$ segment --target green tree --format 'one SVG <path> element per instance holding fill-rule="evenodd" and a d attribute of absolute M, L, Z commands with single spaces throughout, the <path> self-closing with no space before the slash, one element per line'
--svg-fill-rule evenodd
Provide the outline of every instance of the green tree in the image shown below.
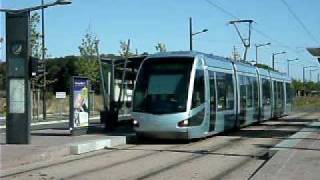
<path fill-rule="evenodd" d="M 31 54 L 32 56 L 37 58 L 41 58 L 42 52 L 42 46 L 41 35 L 39 31 L 38 31 L 40 20 L 40 15 L 36 12 L 32 14 L 30 20 L 30 38 Z"/>
<path fill-rule="evenodd" d="M 293 86 L 295 90 L 303 90 L 303 86 L 304 87 L 302 82 L 297 80 L 293 80 L 292 83 Z"/>
<path fill-rule="evenodd" d="M 157 43 L 156 47 L 155 45 L 156 51 L 161 52 L 166 52 L 167 51 L 166 46 L 164 43 L 158 42 L 160 43 Z"/>
<path fill-rule="evenodd" d="M 3 90 L 5 90 L 6 78 L 6 63 L 4 62 L 0 62 L 0 91 Z"/>
<path fill-rule="evenodd" d="M 39 33 L 40 16 L 37 12 L 33 12 L 30 18 L 30 40 L 31 56 L 36 58 L 41 59 L 42 55 L 42 36 L 40 32 Z M 32 78 L 32 88 L 42 88 L 44 84 L 43 76 L 37 76 Z M 46 86 L 48 86 L 55 82 L 56 80 L 55 78 L 51 79 L 46 78 Z M 45 53 L 46 55 L 47 49 L 47 48 L 44 49 Z"/>
<path fill-rule="evenodd" d="M 120 41 L 120 48 L 119 53 L 121 57 L 125 57 L 127 50 L 128 48 L 128 57 L 136 55 L 134 53 L 130 52 L 130 48 L 127 42 L 123 41 Z"/>
<path fill-rule="evenodd" d="M 262 68 L 268 70 L 274 70 L 272 68 L 267 65 L 263 64 L 256 64 L 255 66 L 259 68 Z"/>
<path fill-rule="evenodd" d="M 79 59 L 76 63 L 75 65 L 77 74 L 81 76 L 83 76 L 87 77 L 91 81 L 92 89 L 99 91 L 99 84 L 100 80 L 99 73 L 99 65 L 97 57 L 98 57 L 98 51 L 99 41 L 97 37 L 93 33 L 88 31 L 83 38 L 80 46 L 79 47 L 80 55 Z"/>

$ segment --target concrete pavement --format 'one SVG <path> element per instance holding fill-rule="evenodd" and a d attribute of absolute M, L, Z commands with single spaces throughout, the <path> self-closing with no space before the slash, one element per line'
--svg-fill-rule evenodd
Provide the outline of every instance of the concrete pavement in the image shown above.
<path fill-rule="evenodd" d="M 0 147 L 0 163 L 1 175 L 10 174 L 28 169 L 28 167 L 38 163 L 49 162 L 54 160 L 72 156 L 90 152 L 125 144 L 132 139 L 133 133 L 130 127 L 116 129 L 114 132 L 106 133 L 103 126 L 90 126 L 88 130 L 89 134 L 78 136 L 71 136 L 70 131 L 63 129 L 49 129 L 35 130 L 31 132 L 31 144 L 25 145 L 5 144 L 5 133 L 2 133 L 0 139 L 1 146 Z"/>
<path fill-rule="evenodd" d="M 1 177 L 5 179 L 233 179 L 237 180 L 246 179 L 319 179 L 320 174 L 319 169 L 319 129 L 317 126 L 320 113 L 300 113 L 277 120 L 272 120 L 264 122 L 244 128 L 238 131 L 225 133 L 187 144 L 181 144 L 181 142 L 160 141 L 142 142 L 115 147 L 80 155 L 58 155 L 45 161 L 41 161 L 7 169 L 5 171 L 6 175 Z M 55 145 L 59 148 L 59 144 L 67 144 L 62 141 L 46 139 L 49 141 L 56 141 Z M 32 150 L 29 150 L 25 155 L 32 154 Z M 85 138 L 90 139 L 87 134 Z"/>
<path fill-rule="evenodd" d="M 320 122 L 314 122 L 307 127 L 295 134 L 297 136 L 292 136 L 278 144 L 272 149 L 277 152 L 258 172 L 252 179 L 255 180 L 302 180 L 316 180 L 320 179 Z"/>

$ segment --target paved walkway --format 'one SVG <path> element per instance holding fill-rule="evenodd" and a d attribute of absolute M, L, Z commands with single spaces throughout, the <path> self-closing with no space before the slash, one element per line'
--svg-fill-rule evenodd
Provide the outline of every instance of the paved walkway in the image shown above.
<path fill-rule="evenodd" d="M 51 137 L 48 132 L 45 136 L 40 133 L 37 135 L 32 135 L 31 140 L 31 144 L 25 145 L 11 145 L 5 144 L 5 136 L 1 136 L 1 161 L 0 159 L 1 166 L 1 170 L 4 170 L 22 165 L 29 164 L 35 162 L 46 160 L 52 160 L 58 157 L 62 157 L 70 154 L 69 146 L 72 144 L 84 142 L 84 141 L 102 139 L 106 136 L 102 134 L 87 135 L 79 136 L 70 136 L 65 133 L 67 132 L 56 132 L 55 134 L 51 133 Z"/>
<path fill-rule="evenodd" d="M 252 180 L 316 180 L 320 180 L 320 124 L 319 120 L 320 116 L 320 113 L 315 113 L 313 114 L 306 114 L 307 118 L 312 118 L 319 121 L 310 124 L 309 127 L 304 128 L 299 132 L 290 137 L 286 140 L 280 143 L 273 148 L 276 152 L 276 153 L 270 160 L 266 162 L 258 172 L 253 176 Z"/>
<path fill-rule="evenodd" d="M 0 169 L 1 171 L 14 168 L 25 165 L 41 161 L 49 161 L 66 156 L 70 156 L 70 146 L 72 145 L 86 143 L 91 141 L 95 141 L 104 140 L 109 138 L 113 136 L 133 136 L 133 131 L 128 127 L 121 127 L 110 133 L 106 133 L 103 126 L 93 126 L 88 129 L 89 134 L 78 136 L 71 136 L 69 130 L 45 129 L 32 131 L 31 136 L 31 144 L 24 145 L 6 144 L 6 138 L 4 132 L 0 137 Z"/>
<path fill-rule="evenodd" d="M 320 176 L 320 120 L 319 122 L 320 112 L 318 113 L 296 113 L 290 116 L 281 119 L 281 123 L 275 124 L 281 128 L 281 124 L 285 127 L 294 127 L 298 126 L 303 127 L 300 131 L 288 137 L 281 137 L 282 141 L 275 146 L 267 150 L 275 154 L 268 160 L 258 160 L 261 164 L 250 179 L 258 180 L 289 179 L 301 179 L 305 180 L 310 179 L 314 179 L 318 180 Z M 1 149 L 1 171 L 8 171 L 16 167 L 23 168 L 24 166 L 33 165 L 32 163 L 41 161 L 48 162 L 58 158 L 70 156 L 70 149 L 68 148 L 70 144 L 79 143 L 86 141 L 103 139 L 109 134 L 92 134 L 80 136 L 68 136 L 66 131 L 43 130 L 39 131 L 33 131 L 32 139 L 30 145 L 5 145 L 5 136 L 1 136 L 0 140 L 1 144 L 0 151 Z M 205 158 L 201 164 L 205 166 L 208 163 L 216 162 Z M 269 128 L 273 127 L 273 122 L 277 123 L 277 120 L 267 122 Z M 249 173 L 242 167 L 245 167 L 243 163 L 240 164 L 243 173 Z M 264 132 L 262 137 L 266 136 L 270 133 L 267 128 Z M 228 152 L 234 150 L 238 145 L 232 148 L 226 148 Z M 229 162 L 223 161 L 226 162 L 219 165 L 226 166 Z M 215 169 L 221 166 L 210 166 Z M 232 179 L 237 179 L 238 176 L 232 176 Z M 248 154 L 247 150 L 243 152 L 241 154 Z M 217 141 L 207 141 L 214 144 Z M 126 129 L 122 129 L 122 132 L 126 132 Z M 309 123 L 309 127 L 305 125 Z M 261 128 L 258 124 L 257 128 Z M 252 137 L 256 139 L 260 137 Z M 191 164 L 190 168 L 194 168 Z M 246 138 L 250 141 L 251 138 Z M 286 123 L 286 119 L 289 123 Z"/>

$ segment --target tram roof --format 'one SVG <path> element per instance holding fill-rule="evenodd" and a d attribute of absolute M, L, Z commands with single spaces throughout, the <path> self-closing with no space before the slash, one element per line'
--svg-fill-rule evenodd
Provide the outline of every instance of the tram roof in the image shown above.
<path fill-rule="evenodd" d="M 262 68 L 258 68 L 259 75 L 267 77 L 271 78 L 270 77 L 269 70 Z"/>
<path fill-rule="evenodd" d="M 205 61 L 205 64 L 209 66 L 214 67 L 228 69 L 233 69 L 232 63 L 234 63 L 238 72 L 243 72 L 252 74 L 256 74 L 258 69 L 259 73 L 259 74 L 276 79 L 290 81 L 291 79 L 286 73 L 282 73 L 270 70 L 267 70 L 262 68 L 257 68 L 257 67 L 250 64 L 245 63 L 237 61 L 233 61 L 232 59 L 226 58 L 220 56 L 194 51 L 171 51 L 173 52 L 168 52 L 158 53 L 147 56 L 147 58 L 178 57 L 198 57 L 202 56 Z"/>
<path fill-rule="evenodd" d="M 239 72 L 243 72 L 253 74 L 255 74 L 256 76 L 257 72 L 257 68 L 255 66 L 248 64 L 236 61 L 234 62 L 236 69 L 236 71 Z"/>
<path fill-rule="evenodd" d="M 291 79 L 286 73 L 282 73 L 274 71 L 269 70 L 271 78 L 274 79 L 280 80 L 291 81 Z"/>

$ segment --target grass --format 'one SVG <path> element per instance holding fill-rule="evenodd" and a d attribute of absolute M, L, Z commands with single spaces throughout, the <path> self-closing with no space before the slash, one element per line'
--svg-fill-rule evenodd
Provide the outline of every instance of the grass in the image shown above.
<path fill-rule="evenodd" d="M 300 111 L 309 112 L 320 112 L 320 96 L 311 96 L 305 97 L 299 96 L 301 97 L 295 97 L 294 102 L 293 110 L 295 111 L 302 112 Z"/>

